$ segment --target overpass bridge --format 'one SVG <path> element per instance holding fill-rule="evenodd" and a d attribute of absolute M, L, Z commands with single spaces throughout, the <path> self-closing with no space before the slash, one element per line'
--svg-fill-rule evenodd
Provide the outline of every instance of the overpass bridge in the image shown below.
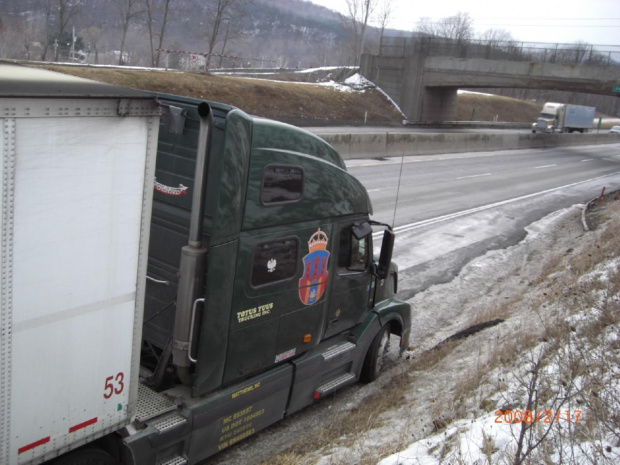
<path fill-rule="evenodd" d="M 379 55 L 363 54 L 361 64 L 361 74 L 382 88 L 400 107 L 410 121 L 427 122 L 452 121 L 456 119 L 456 98 L 458 89 L 477 88 L 519 88 L 557 90 L 616 96 L 620 97 L 620 93 L 614 91 L 614 87 L 620 86 L 620 47 L 615 51 L 600 52 L 592 46 L 572 45 L 573 49 L 555 45 L 548 48 L 516 46 L 512 45 L 474 42 L 463 43 L 433 38 L 417 38 L 401 45 L 382 45 Z"/>

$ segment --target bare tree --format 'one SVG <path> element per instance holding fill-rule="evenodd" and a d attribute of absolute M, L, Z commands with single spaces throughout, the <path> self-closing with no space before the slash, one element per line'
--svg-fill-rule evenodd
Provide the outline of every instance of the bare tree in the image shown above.
<path fill-rule="evenodd" d="M 490 59 L 502 59 L 513 58 L 521 56 L 522 52 L 521 48 L 518 47 L 511 33 L 503 29 L 488 29 L 479 36 L 480 40 L 484 42 L 480 45 L 487 48 L 485 58 Z"/>
<path fill-rule="evenodd" d="M 53 0 L 46 0 L 44 3 L 44 28 L 43 32 L 44 36 L 42 49 L 41 52 L 41 60 L 46 62 L 47 53 L 52 42 L 56 40 L 52 34 L 52 23 L 51 25 L 53 14 Z"/>
<path fill-rule="evenodd" d="M 149 37 L 149 42 L 151 54 L 151 61 L 153 66 L 159 66 L 160 55 L 160 51 L 163 45 L 169 14 L 171 7 L 172 0 L 143 0 L 146 16 L 146 20 Z M 154 42 L 155 36 L 159 37 L 157 47 L 155 47 Z M 158 33 L 154 30 L 159 22 L 159 31 Z"/>
<path fill-rule="evenodd" d="M 495 46 L 503 46 L 507 44 L 515 41 L 512 35 L 509 31 L 502 29 L 496 29 L 492 28 L 487 30 L 481 34 L 480 34 L 479 38 L 484 41 Z"/>
<path fill-rule="evenodd" d="M 383 38 L 385 29 L 389 23 L 394 12 L 393 4 L 393 0 L 382 0 L 379 4 L 377 9 L 375 21 L 380 25 L 381 32 L 379 37 Z"/>
<path fill-rule="evenodd" d="M 128 30 L 132 22 L 139 17 L 142 13 L 140 6 L 139 0 L 115 0 L 117 8 L 121 21 L 121 28 L 122 32 L 121 39 L 118 64 L 122 65 L 124 60 L 123 60 L 126 38 Z"/>
<path fill-rule="evenodd" d="M 368 22 L 377 5 L 377 0 L 346 0 L 348 12 L 348 17 L 346 18 L 342 15 L 343 20 L 349 24 L 353 34 L 354 54 L 354 60 L 356 65 L 359 63 L 364 46 L 364 39 Z"/>
<path fill-rule="evenodd" d="M 0 57 L 13 58 L 19 58 L 22 51 L 22 43 L 26 50 L 27 55 L 29 52 L 29 44 L 25 31 L 24 22 L 21 18 L 14 20 L 3 21 L 2 17 L 0 15 Z"/>
<path fill-rule="evenodd" d="M 588 61 L 588 55 L 592 56 L 593 46 L 588 43 L 581 41 L 576 41 L 575 43 L 564 46 L 557 51 L 555 59 L 556 62 L 569 63 L 576 63 L 576 64 Z"/>
<path fill-rule="evenodd" d="M 58 61 L 59 55 L 59 50 L 58 41 L 67 29 L 69 22 L 79 14 L 79 8 L 82 4 L 82 0 L 44 0 L 43 6 L 44 6 L 45 23 L 44 30 L 45 37 L 43 43 L 43 47 L 40 59 L 45 60 L 50 46 L 54 44 L 55 51 L 53 60 Z"/>
<path fill-rule="evenodd" d="M 61 37 L 66 30 L 70 21 L 78 15 L 79 11 L 79 7 L 83 0 L 55 0 L 57 8 L 58 14 L 58 21 L 57 38 Z M 55 60 L 58 61 L 58 55 L 59 47 L 56 47 L 56 53 Z"/>
<path fill-rule="evenodd" d="M 223 41 L 222 39 L 222 46 L 220 52 L 219 63 L 218 65 L 221 69 L 223 58 L 224 53 L 225 55 L 226 47 L 230 38 L 230 21 L 225 21 L 224 24 L 225 29 Z"/>
<path fill-rule="evenodd" d="M 436 22 L 431 21 L 431 19 L 426 17 L 420 19 L 417 26 L 418 31 L 425 34 L 451 39 L 461 42 L 474 39 L 473 21 L 468 13 L 459 12 L 456 15 L 440 19 Z"/>
<path fill-rule="evenodd" d="M 210 56 L 219 42 L 223 40 L 223 46 L 220 53 L 224 54 L 226 45 L 231 37 L 232 29 L 234 25 L 239 23 L 242 18 L 245 14 L 245 6 L 252 0 L 209 0 L 206 8 L 207 12 L 207 24 L 209 28 L 208 37 L 208 55 L 206 65 L 208 70 L 210 63 Z"/>
<path fill-rule="evenodd" d="M 79 35 L 83 37 L 87 40 L 88 44 L 88 49 L 89 55 L 91 50 L 94 50 L 95 55 L 94 62 L 96 64 L 98 64 L 98 47 L 99 41 L 101 37 L 101 30 L 95 26 L 91 26 L 79 32 Z"/>

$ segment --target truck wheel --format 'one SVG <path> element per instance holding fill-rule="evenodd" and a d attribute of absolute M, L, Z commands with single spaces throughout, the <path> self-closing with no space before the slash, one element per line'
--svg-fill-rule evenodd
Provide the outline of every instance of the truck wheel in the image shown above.
<path fill-rule="evenodd" d="M 379 375 L 389 348 L 389 344 L 390 334 L 388 329 L 390 325 L 384 325 L 375 337 L 372 342 L 366 356 L 360 377 L 363 382 L 370 382 L 375 380 Z"/>
<path fill-rule="evenodd" d="M 53 465 L 118 465 L 116 461 L 107 453 L 100 449 L 81 449 L 70 453 L 53 462 Z"/>

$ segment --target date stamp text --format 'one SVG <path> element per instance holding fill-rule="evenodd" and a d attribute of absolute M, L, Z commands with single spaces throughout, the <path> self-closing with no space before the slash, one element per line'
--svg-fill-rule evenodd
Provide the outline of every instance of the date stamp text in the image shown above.
<path fill-rule="evenodd" d="M 541 423 L 548 424 L 564 422 L 569 423 L 579 423 L 582 412 L 581 410 L 542 410 L 538 411 L 526 410 L 503 410 L 499 409 L 494 412 L 495 416 L 495 423 L 501 424 L 504 423 L 511 424 L 526 423 L 524 424 Z"/>

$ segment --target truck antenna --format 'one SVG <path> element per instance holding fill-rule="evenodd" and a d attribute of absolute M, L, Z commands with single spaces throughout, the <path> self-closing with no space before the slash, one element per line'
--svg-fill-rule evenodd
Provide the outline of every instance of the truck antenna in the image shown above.
<path fill-rule="evenodd" d="M 403 145 L 401 160 L 400 170 L 398 183 L 397 190 L 396 199 L 394 207 L 394 211 L 392 224 L 392 228 L 396 227 L 395 226 L 395 220 L 397 208 L 397 206 L 399 198 L 399 194 L 402 176 L 403 167 L 404 163 L 405 150 Z"/>

